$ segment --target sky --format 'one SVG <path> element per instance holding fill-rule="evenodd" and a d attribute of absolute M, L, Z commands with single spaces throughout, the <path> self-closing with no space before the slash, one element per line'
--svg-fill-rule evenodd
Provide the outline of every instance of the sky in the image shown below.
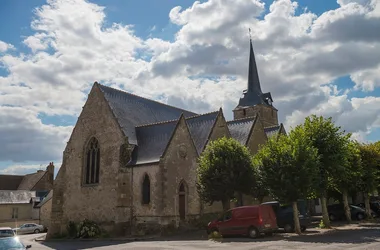
<path fill-rule="evenodd" d="M 279 118 L 288 131 L 302 122 L 307 115 L 315 114 L 330 117 L 347 132 L 353 133 L 353 138 L 365 142 L 380 140 L 380 6 L 380 0 L 298 0 L 205 0 L 201 1 L 179 0 L 97 0 L 90 1 L 78 0 L 1 0 L 0 6 L 0 104 L 0 174 L 25 174 L 44 168 L 53 160 L 57 171 L 60 167 L 63 151 L 94 81 L 199 113 L 215 111 L 222 107 L 227 119 L 232 119 L 232 110 L 236 105 L 247 83 L 250 27 L 263 92 L 271 92 L 274 101 L 273 105 L 279 110 Z"/>

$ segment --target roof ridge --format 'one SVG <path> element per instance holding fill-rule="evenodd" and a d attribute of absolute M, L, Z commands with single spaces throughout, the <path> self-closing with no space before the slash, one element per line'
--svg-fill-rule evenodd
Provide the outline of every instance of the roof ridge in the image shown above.
<path fill-rule="evenodd" d="M 179 118 L 177 119 L 175 119 L 164 121 L 152 123 L 139 125 L 137 126 L 134 127 L 136 128 L 146 127 L 150 126 L 163 124 L 168 123 L 174 122 L 179 120 Z"/>
<path fill-rule="evenodd" d="M 159 104 L 167 106 L 173 108 L 183 111 L 196 114 L 197 113 L 195 113 L 191 111 L 180 108 L 161 102 L 151 99 L 144 97 L 128 92 L 127 91 L 118 89 L 101 84 L 97 82 L 94 82 L 97 84 L 104 87 L 112 89 L 125 94 L 129 94 L 129 95 L 144 99 L 145 100 L 151 101 Z"/>
<path fill-rule="evenodd" d="M 219 111 L 214 111 L 202 114 L 194 115 L 195 116 L 186 117 L 185 120 L 196 118 L 201 116 L 208 115 L 213 113 L 217 113 L 220 111 L 218 110 Z"/>
<path fill-rule="evenodd" d="M 270 126 L 264 127 L 264 129 L 268 129 L 276 127 L 280 127 L 282 125 L 274 125 Z"/>
<path fill-rule="evenodd" d="M 251 116 L 242 118 L 240 118 L 228 121 L 227 122 L 227 123 L 232 122 L 246 120 L 250 119 L 254 119 L 258 116 L 253 115 L 255 116 Z"/>

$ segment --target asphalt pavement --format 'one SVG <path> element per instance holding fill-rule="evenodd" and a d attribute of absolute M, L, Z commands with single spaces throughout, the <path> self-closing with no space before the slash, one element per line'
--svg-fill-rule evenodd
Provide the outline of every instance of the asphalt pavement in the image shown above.
<path fill-rule="evenodd" d="M 62 250 L 81 249 L 113 249 L 118 250 L 122 249 L 145 250 L 171 250 L 175 249 L 186 250 L 209 249 L 232 249 L 236 250 L 265 249 L 290 249 L 292 250 L 305 249 L 315 250 L 320 249 L 327 249 L 331 250 L 340 249 L 360 250 L 364 249 L 369 250 L 380 250 L 380 225 L 373 225 L 369 226 L 364 226 L 354 229 L 341 229 L 336 231 L 323 234 L 314 234 L 298 236 L 291 234 L 283 234 L 279 233 L 272 237 L 264 237 L 253 240 L 246 238 L 225 238 L 220 242 L 215 242 L 207 239 L 206 235 L 198 233 L 190 233 L 173 237 L 161 238 L 149 241 L 111 241 L 107 240 L 85 241 L 62 241 L 38 242 L 33 240 L 43 234 L 24 235 L 19 237 L 26 244 L 32 244 L 32 250 L 43 250 L 58 249 Z"/>

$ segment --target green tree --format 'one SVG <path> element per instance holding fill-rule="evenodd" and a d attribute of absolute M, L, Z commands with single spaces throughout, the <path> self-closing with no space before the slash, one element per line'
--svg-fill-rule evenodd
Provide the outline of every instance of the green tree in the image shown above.
<path fill-rule="evenodd" d="M 343 132 L 339 126 L 337 126 L 333 123 L 332 118 L 317 117 L 316 114 L 305 118 L 304 124 L 300 125 L 305 132 L 306 136 L 311 142 L 313 146 L 317 149 L 320 160 L 319 169 L 319 185 L 316 190 L 321 199 L 323 222 L 326 227 L 330 227 L 330 222 L 327 209 L 327 199 L 326 199 L 329 180 L 332 178 L 338 179 L 341 174 L 344 170 L 346 163 L 346 150 L 347 140 L 349 140 L 350 135 Z"/>
<path fill-rule="evenodd" d="M 340 193 L 341 195 L 341 200 L 343 201 L 345 213 L 348 222 L 351 223 L 351 214 L 349 205 L 348 200 L 348 193 L 354 191 L 358 191 L 357 188 L 362 174 L 360 153 L 359 146 L 357 142 L 351 141 L 347 141 L 346 150 L 342 150 L 342 154 L 344 155 L 345 159 L 343 162 L 344 168 L 341 169 L 340 175 L 336 176 L 331 179 L 330 188 Z"/>
<path fill-rule="evenodd" d="M 267 143 L 255 156 L 255 164 L 259 166 L 259 171 L 263 184 L 267 186 L 271 195 L 277 198 L 282 202 L 287 203 L 291 203 L 293 208 L 295 229 L 296 233 L 301 234 L 298 213 L 297 200 L 306 198 L 315 187 L 316 179 L 318 176 L 318 166 L 319 162 L 317 149 L 313 147 L 308 139 L 305 135 L 305 132 L 302 127 L 298 127 L 290 132 L 289 136 L 282 135 L 276 139 L 270 139 Z"/>
<path fill-rule="evenodd" d="M 377 187 L 377 180 L 379 172 L 380 160 L 380 152 L 379 148 L 376 144 L 370 143 L 368 144 L 360 144 L 359 147 L 362 166 L 362 172 L 359 185 L 359 189 L 363 192 L 365 201 L 366 213 L 369 218 L 371 218 L 370 207 L 369 196 Z"/>
<path fill-rule="evenodd" d="M 201 199 L 205 202 L 211 204 L 216 201 L 221 201 L 223 205 L 223 210 L 228 210 L 230 206 L 230 200 L 236 197 L 236 193 L 247 194 L 251 193 L 252 183 L 255 183 L 255 174 L 251 160 L 251 156 L 247 148 L 234 139 L 224 137 L 210 142 L 210 143 L 200 157 L 200 161 L 198 169 L 198 176 L 197 189 Z"/>

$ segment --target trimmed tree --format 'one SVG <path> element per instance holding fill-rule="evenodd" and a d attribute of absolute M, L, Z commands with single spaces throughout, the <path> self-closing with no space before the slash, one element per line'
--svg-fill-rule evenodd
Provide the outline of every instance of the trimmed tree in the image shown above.
<path fill-rule="evenodd" d="M 348 141 L 346 148 L 346 152 L 342 151 L 342 155 L 344 152 L 345 159 L 344 164 L 344 168 L 342 168 L 342 171 L 339 176 L 335 176 L 332 180 L 331 178 L 330 188 L 338 191 L 341 195 L 342 200 L 344 205 L 345 215 L 348 222 L 351 223 L 351 214 L 349 205 L 348 200 L 348 193 L 351 191 L 357 191 L 357 189 L 362 173 L 360 154 L 359 146 L 357 142 L 352 141 Z"/>
<path fill-rule="evenodd" d="M 359 147 L 361 159 L 362 167 L 362 172 L 360 180 L 359 189 L 363 192 L 365 204 L 366 213 L 369 219 L 371 217 L 369 197 L 370 193 L 376 190 L 377 186 L 377 180 L 379 171 L 380 161 L 380 152 L 379 147 L 375 144 L 372 143 L 368 144 L 360 144 Z"/>
<path fill-rule="evenodd" d="M 236 198 L 235 194 L 239 193 L 244 194 L 249 194 L 252 187 L 252 183 L 255 183 L 255 176 L 251 160 L 251 156 L 247 148 L 234 139 L 224 137 L 215 141 L 211 141 L 201 155 L 199 160 L 197 189 L 202 201 L 211 204 L 216 201 L 222 201 L 224 211 L 230 209 L 230 200 Z"/>
<path fill-rule="evenodd" d="M 298 127 L 290 132 L 289 136 L 281 135 L 276 140 L 272 138 L 267 143 L 255 156 L 255 162 L 259 167 L 259 172 L 263 182 L 268 188 L 271 195 L 277 198 L 282 202 L 291 203 L 293 208 L 295 232 L 301 234 L 298 212 L 297 200 L 306 198 L 311 192 L 315 188 L 316 180 L 318 176 L 318 163 L 319 165 L 318 151 L 313 147 L 308 139 L 305 135 L 305 132 L 302 127 Z"/>
<path fill-rule="evenodd" d="M 320 160 L 319 169 L 319 184 L 316 191 L 321 198 L 322 212 L 322 216 L 325 227 L 330 228 L 330 222 L 327 207 L 327 191 L 330 179 L 338 179 L 341 174 L 344 170 L 346 163 L 347 142 L 349 139 L 350 135 L 343 132 L 339 126 L 337 126 L 332 122 L 332 118 L 317 117 L 316 114 L 305 118 L 304 124 L 301 125 L 305 131 L 305 135 L 315 148 L 317 149 Z"/>

